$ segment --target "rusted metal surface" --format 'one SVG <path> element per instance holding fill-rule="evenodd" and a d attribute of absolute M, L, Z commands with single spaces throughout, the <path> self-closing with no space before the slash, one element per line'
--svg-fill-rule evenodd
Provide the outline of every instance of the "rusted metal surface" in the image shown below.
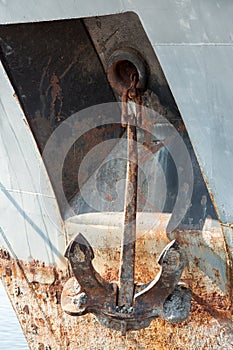
<path fill-rule="evenodd" d="M 225 224 L 221 223 L 221 226 L 224 238 L 227 256 L 227 262 L 228 270 L 227 268 L 228 276 L 228 291 L 229 299 L 231 304 L 230 305 L 231 314 L 233 315 L 233 224 L 229 223 Z"/>
<path fill-rule="evenodd" d="M 0 65 L 0 121 L 1 125 L 0 138 L 0 157 L 1 161 L 0 182 L 0 211 L 5 214 L 0 216 L 0 246 L 4 246 L 10 251 L 14 250 L 14 256 L 20 259 L 27 260 L 29 256 L 42 261 L 48 264 L 54 263 L 61 267 L 66 262 L 62 254 L 66 245 L 64 227 L 57 202 L 47 173 L 31 131 L 25 119 L 23 112 L 14 96 L 14 90 L 1 63 Z M 44 186 L 41 186 L 40 175 L 43 180 Z M 47 205 L 47 212 L 44 209 L 45 202 Z"/>
<path fill-rule="evenodd" d="M 182 280 L 191 286 L 193 294 L 191 313 L 187 320 L 176 325 L 157 319 L 153 320 L 147 329 L 127 333 L 126 337 L 122 338 L 119 333 L 101 326 L 92 315 L 86 315 L 76 319 L 64 314 L 60 304 L 61 291 L 70 275 L 60 271 L 54 266 L 35 261 L 29 262 L 13 259 L 5 248 L 1 254 L 1 277 L 12 301 L 30 345 L 32 349 L 117 349 L 229 349 L 233 348 L 232 328 L 232 230 L 230 226 L 225 229 L 225 238 L 221 230 L 205 226 L 209 219 L 209 214 L 213 218 L 215 214 L 191 146 L 187 143 L 192 157 L 195 174 L 194 194 L 191 207 L 179 231 L 168 233 L 169 240 L 175 238 L 186 251 L 189 263 Z M 138 51 L 143 50 L 152 73 L 149 82 L 150 91 L 146 93 L 146 103 L 171 121 L 176 120 L 181 136 L 187 140 L 188 136 L 158 62 L 139 22 L 135 21 L 135 14 L 123 14 L 124 21 L 118 19 L 97 17 L 84 20 L 105 68 L 111 54 L 125 41 Z M 66 93 L 71 91 L 64 89 L 63 84 L 68 74 L 75 65 L 76 59 L 69 61 L 70 53 L 67 49 L 66 68 L 54 77 L 51 63 L 49 59 L 41 65 L 41 76 L 38 80 L 48 87 L 40 86 L 43 94 L 38 98 L 43 110 L 43 95 L 49 95 L 46 107 L 47 112 L 59 125 L 61 114 L 61 110 L 64 106 Z M 148 283 L 154 278 L 157 268 L 155 262 L 159 255 L 161 245 L 165 246 L 168 242 L 165 226 L 161 231 L 154 229 L 146 232 L 143 238 L 137 239 L 137 250 L 135 262 L 135 282 Z M 99 274 L 110 283 L 117 279 L 120 251 L 103 246 L 95 251 L 94 266 L 98 265 Z M 96 129 L 85 139 L 84 136 L 78 150 L 80 164 L 82 151 L 88 152 L 88 145 L 94 145 L 105 137 L 106 129 Z M 49 122 L 39 118 L 34 129 L 41 130 L 42 139 L 47 140 L 50 126 Z M 77 305 L 85 305 L 86 297 L 83 293 L 77 301 Z M 120 133 L 116 126 L 109 126 L 109 134 Z M 170 212 L 173 192 L 170 196 L 166 210 Z M 20 79 L 26 84 L 31 79 L 30 74 L 27 80 L 23 74 Z M 18 91 L 22 103 L 24 96 L 19 84 Z M 174 176 L 174 172 L 167 166 L 166 173 Z M 63 37 L 64 23 L 57 35 Z M 31 84 L 27 89 L 29 98 L 31 90 Z M 28 67 L 30 59 L 22 64 Z M 59 62 L 60 56 L 55 56 L 54 60 Z M 87 231 L 91 230 L 91 225 L 87 225 Z M 74 163 L 70 161 L 72 157 L 68 161 L 69 166 Z M 57 46 L 60 51 L 60 44 L 57 40 Z M 106 192 L 106 197 L 111 198 L 110 194 Z M 95 97 L 96 88 L 91 95 Z M 27 50 L 23 56 L 28 57 Z M 13 53 L 8 50 L 5 55 Z M 88 104 L 89 89 L 86 100 Z M 17 31 L 13 30 L 13 38 Z M 72 43 L 76 48 L 76 40 Z M 26 35 L 30 32 L 25 29 Z"/>
<path fill-rule="evenodd" d="M 39 23 L 34 23 L 18 25 L 0 26 L 0 47 L 1 59 L 19 100 L 39 148 L 42 153 L 47 142 L 52 133 L 65 120 L 76 112 L 96 104 L 116 101 L 97 55 L 82 20 L 70 21 Z M 67 155 L 64 166 L 63 175 L 63 184 L 66 195 L 69 201 L 80 190 L 76 174 L 82 160 L 86 153 L 101 141 L 108 139 L 114 135 L 119 136 L 122 132 L 120 124 L 104 128 L 91 130 L 74 143 Z M 62 140 L 57 140 L 54 153 L 60 148 L 62 149 Z M 67 124 L 66 137 L 72 137 L 72 131 Z M 64 204 L 61 200 L 59 204 L 62 214 L 65 210 Z M 49 173 L 55 173 L 56 169 L 50 169 L 50 164 L 46 164 Z M 60 196 L 56 191 L 56 183 L 52 183 L 59 203 Z"/>
<path fill-rule="evenodd" d="M 92 262 L 94 255 L 92 248 L 80 232 L 69 245 L 65 254 L 71 265 L 76 279 L 69 279 L 64 288 L 61 300 L 63 310 L 73 316 L 80 316 L 90 312 L 94 313 L 102 325 L 121 331 L 122 335 L 126 335 L 127 330 L 136 330 L 147 327 L 155 317 L 160 317 L 172 322 L 178 322 L 187 318 L 190 310 L 191 292 L 185 284 L 179 284 L 180 277 L 187 263 L 186 255 L 175 240 L 168 244 L 163 251 L 158 262 L 161 266 L 161 273 L 151 282 L 145 286 L 138 286 L 135 281 L 136 218 L 137 214 L 138 172 L 137 126 L 141 124 L 141 100 L 138 85 L 140 73 L 132 67 L 130 75 L 130 86 L 123 91 L 122 112 L 122 124 L 127 127 L 127 162 L 125 196 L 124 217 L 121 251 L 119 282 L 119 287 L 109 284 L 99 276 L 93 267 Z M 136 113 L 130 114 L 128 110 L 128 99 L 132 100 L 135 104 Z M 114 83 L 110 83 L 115 87 Z"/>
<path fill-rule="evenodd" d="M 143 28 L 139 18 L 135 13 L 130 12 L 111 16 L 103 16 L 84 19 L 84 22 L 91 36 L 94 45 L 107 74 L 109 71 L 109 67 L 114 61 L 114 53 L 122 50 L 126 52 L 129 48 L 134 52 L 138 53 L 139 57 L 146 61 L 147 83 L 147 89 L 144 94 L 143 101 L 144 105 L 157 112 L 153 119 L 143 117 L 143 127 L 147 130 L 152 130 L 157 116 L 161 115 L 178 130 L 186 145 L 191 157 L 195 180 L 191 205 L 183 221 L 182 229 L 186 228 L 190 229 L 201 228 L 205 219 L 208 215 L 215 219 L 216 214 L 201 173 L 200 168 L 195 155 L 182 119 L 159 62 Z M 165 141 L 164 150 L 158 152 L 161 147 L 161 143 L 157 143 L 158 140 L 148 132 L 145 136 L 146 147 L 158 153 L 158 157 L 166 163 L 166 168 L 163 169 L 166 178 L 167 192 L 167 196 L 164 211 L 171 212 L 174 205 L 174 199 L 177 195 L 176 170 L 171 161 L 166 153 L 167 144 L 170 140 Z M 206 204 L 200 204 L 202 197 L 206 199 Z M 119 98 L 119 94 L 115 95 Z M 162 196 L 159 192 L 158 196 Z"/>
<path fill-rule="evenodd" d="M 133 126 L 127 121 L 127 143 L 128 149 L 126 183 L 124 218 L 123 232 L 122 239 L 121 261 L 120 282 L 118 300 L 119 306 L 125 305 L 128 309 L 132 306 L 134 291 L 134 270 L 135 252 L 136 230 L 137 197 L 137 175 L 138 169 L 137 146 L 137 132 L 135 122 Z"/>
<path fill-rule="evenodd" d="M 179 128 L 184 126 L 173 98 L 161 68 L 138 17 L 133 13 L 124 13 L 119 15 L 80 20 L 49 23 L 36 23 L 8 26 L 1 26 L 0 31 L 3 57 L 7 71 L 15 87 L 20 101 L 39 146 L 42 150 L 52 132 L 63 120 L 76 111 L 92 104 L 115 100 L 109 86 L 100 63 L 100 58 L 106 72 L 112 54 L 123 47 L 127 47 L 141 57 L 145 57 L 149 74 L 148 79 L 148 90 L 145 94 L 144 104 L 164 116 Z M 63 173 L 63 187 L 68 201 L 72 200 L 74 209 L 78 214 L 93 210 L 83 199 L 80 193 L 80 187 L 95 170 L 95 164 L 90 168 L 80 183 L 77 176 L 78 171 L 83 159 L 89 151 L 101 142 L 113 137 L 120 137 L 123 132 L 119 123 L 91 130 L 74 142 L 65 159 Z M 197 178 L 192 204 L 188 214 L 195 226 L 201 219 L 199 204 L 201 195 L 207 196 L 207 205 L 208 213 L 213 217 L 213 212 L 206 188 L 200 174 L 196 174 Z M 168 167 L 164 169 L 167 185 L 167 198 L 164 210 L 171 212 L 177 189 L 176 178 L 174 174 L 176 170 L 167 156 L 165 151 L 158 155 Z M 67 125 L 64 137 L 58 140 L 54 146 L 54 162 L 50 175 L 52 180 L 57 172 L 59 154 L 63 151 L 64 146 L 72 137 L 72 129 Z M 103 192 L 108 200 L 109 206 L 114 196 L 114 190 L 105 175 L 105 182 L 109 185 L 104 187 L 103 182 L 98 186 L 103 186 Z M 149 133 L 146 133 L 146 142 L 149 148 L 156 152 L 160 147 Z M 53 184 L 62 213 L 66 211 L 65 205 L 60 197 L 59 190 L 56 191 L 56 180 Z M 117 175 L 124 173 L 124 166 L 119 162 Z M 153 121 L 144 119 L 145 125 L 148 129 L 153 126 Z M 182 137 L 189 139 L 185 130 Z M 79 46 L 76 41 L 70 37 L 79 39 Z M 33 76 L 33 89 L 30 83 Z M 86 29 L 88 29 L 91 39 L 87 34 Z M 101 155 L 106 151 L 102 149 Z"/>
<path fill-rule="evenodd" d="M 163 72 L 151 45 L 151 44 L 143 28 L 139 18 L 135 12 L 128 12 L 109 16 L 101 16 L 90 18 L 85 18 L 84 22 L 91 36 L 94 45 L 98 53 L 105 70 L 108 74 L 109 81 L 111 81 L 110 68 L 112 64 L 115 60 L 124 60 L 131 61 L 140 73 L 142 85 L 141 86 L 143 91 L 145 86 L 151 91 L 157 95 L 163 106 L 170 107 L 166 109 L 166 115 L 172 119 L 179 119 L 179 113 L 172 95 L 168 86 Z M 122 94 L 122 86 L 119 91 L 117 88 L 118 93 Z M 169 112 L 172 110 L 173 115 Z"/>
<path fill-rule="evenodd" d="M 82 316 L 89 312 L 94 313 L 102 325 L 120 331 L 124 336 L 128 330 L 136 330 L 147 327 L 154 318 L 160 317 L 170 322 L 179 322 L 187 318 L 190 308 L 191 293 L 185 284 L 179 284 L 180 277 L 187 262 L 185 254 L 176 241 L 169 243 L 162 252 L 158 262 L 161 267 L 160 273 L 155 277 L 153 281 L 145 285 L 136 284 L 131 275 L 131 268 L 127 260 L 123 260 L 124 277 L 128 277 L 131 283 L 129 284 L 127 279 L 123 281 L 123 289 L 122 286 L 122 278 L 119 286 L 122 290 L 120 295 L 116 284 L 112 284 L 103 279 L 93 267 L 92 262 L 94 258 L 94 254 L 90 245 L 80 233 L 75 238 L 69 245 L 66 252 L 66 256 L 70 262 L 75 278 L 70 278 L 64 287 L 61 297 L 61 305 L 63 310 L 71 316 Z M 132 268 L 136 268 L 133 263 Z"/>
<path fill-rule="evenodd" d="M 75 238 L 69 245 L 65 254 L 65 255 L 69 260 L 76 280 L 69 280 L 64 289 L 62 296 L 62 309 L 73 316 L 78 316 L 83 315 L 90 311 L 98 313 L 100 307 L 113 308 L 113 306 L 116 302 L 116 291 L 117 287 L 113 284 L 110 284 L 103 280 L 93 267 L 92 262 L 94 255 L 92 248 L 82 235 L 78 234 Z M 71 285 L 75 286 L 77 284 L 76 288 Z"/>
<path fill-rule="evenodd" d="M 110 84 L 116 92 L 120 95 L 122 95 L 124 91 L 130 88 L 131 82 L 131 76 L 132 72 L 138 75 L 138 78 L 136 86 L 137 90 L 143 92 L 146 90 L 148 76 L 145 62 L 141 55 L 135 50 L 131 48 L 126 48 L 124 49 L 119 49 L 113 52 L 107 64 L 107 76 Z"/>
<path fill-rule="evenodd" d="M 188 349 L 193 350 L 197 348 L 204 349 L 231 349 L 233 345 L 232 324 L 232 316 L 229 309 L 229 300 L 218 286 L 220 278 L 217 274 L 215 280 L 206 277 L 206 271 L 202 271 L 201 260 L 194 257 L 192 251 L 193 246 L 197 244 L 198 250 L 202 250 L 202 240 L 196 243 L 201 233 L 197 231 L 180 235 L 191 248 L 187 252 L 189 263 L 182 280 L 190 285 L 192 289 L 192 301 L 191 312 L 187 319 L 181 323 L 173 324 L 160 319 L 154 319 L 148 328 L 142 330 L 127 332 L 126 337 L 122 337 L 119 332 L 101 326 L 91 314 L 80 317 L 72 317 L 63 312 L 61 308 L 61 292 L 70 275 L 62 273 L 52 266 L 45 266 L 41 263 L 37 262 L 28 263 L 14 260 L 6 250 L 1 252 L 0 265 L 0 275 L 11 299 L 31 349 L 51 349 L 55 350 L 96 349 L 131 349 L 135 350 L 142 349 L 153 350 Z M 161 247 L 166 245 L 168 241 L 164 231 L 155 231 L 137 240 L 137 245 L 135 271 L 135 280 L 139 283 L 149 283 L 159 269 L 156 263 Z M 94 263 L 102 277 L 110 283 L 117 280 L 120 250 L 103 249 L 95 248 L 95 258 Z M 204 232 L 209 249 L 217 243 L 217 252 L 222 253 L 220 230 L 214 233 Z M 213 240 L 218 236 L 219 244 Z M 37 275 L 32 277 L 36 267 Z M 37 281 L 37 276 L 41 276 L 39 284 Z M 159 242 L 156 246 L 156 236 Z"/>
<path fill-rule="evenodd" d="M 125 194 L 124 213 L 124 219 L 121 248 L 121 265 L 119 278 L 120 280 L 119 286 L 118 301 L 118 307 L 125 307 L 127 310 L 132 308 L 135 289 L 134 283 L 135 255 L 136 231 L 137 198 L 138 186 L 138 161 L 137 138 L 137 133 L 138 115 L 132 114 L 131 117 L 127 108 L 128 104 L 127 103 L 128 98 L 132 98 L 133 102 L 137 97 L 137 90 L 136 86 L 139 79 L 138 70 L 134 71 L 132 68 L 130 75 L 130 85 L 123 94 L 127 94 L 125 102 L 123 99 L 122 106 L 122 114 L 121 118 L 123 128 L 126 122 L 127 133 L 127 159 L 126 182 Z"/>

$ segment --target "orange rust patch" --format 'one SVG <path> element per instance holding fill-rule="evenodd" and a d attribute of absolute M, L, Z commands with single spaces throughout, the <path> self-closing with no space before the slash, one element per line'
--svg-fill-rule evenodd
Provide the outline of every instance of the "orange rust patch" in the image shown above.
<path fill-rule="evenodd" d="M 62 88 L 61 87 L 59 83 L 59 78 L 54 74 L 53 74 L 50 81 L 51 85 L 51 97 L 52 99 L 50 107 L 50 120 L 52 120 L 55 118 L 60 122 L 61 113 L 63 102 Z M 55 109 L 55 105 L 57 102 L 59 106 L 58 109 L 57 114 L 56 116 Z"/>
<path fill-rule="evenodd" d="M 232 349 L 233 340 L 231 315 L 229 310 L 227 297 L 217 293 L 207 293 L 203 286 L 199 287 L 198 282 L 190 280 L 194 291 L 191 312 L 187 320 L 176 324 L 172 324 L 160 319 L 155 319 L 148 328 L 137 331 L 128 332 L 124 338 L 118 332 L 102 327 L 93 315 L 78 317 L 69 316 L 62 311 L 60 304 L 60 298 L 62 289 L 69 276 L 53 266 L 47 266 L 36 261 L 30 263 L 1 257 L 0 262 L 1 278 L 19 318 L 22 327 L 31 349 L 48 349 L 63 350 L 116 349 L 150 350 L 191 349 Z M 138 244 L 138 251 L 136 259 L 136 278 L 138 282 L 144 282 L 153 279 L 159 269 L 155 264 L 157 257 L 152 253 L 145 253 L 143 237 Z M 110 258 L 115 260 L 115 267 L 111 268 L 108 264 L 104 265 L 102 276 L 109 280 L 118 280 L 118 265 L 119 253 L 115 252 Z M 97 252 L 97 259 L 103 253 Z M 36 277 L 40 278 L 40 282 L 36 281 Z M 54 282 L 48 284 L 45 280 Z M 34 269 L 38 270 L 36 275 Z"/>

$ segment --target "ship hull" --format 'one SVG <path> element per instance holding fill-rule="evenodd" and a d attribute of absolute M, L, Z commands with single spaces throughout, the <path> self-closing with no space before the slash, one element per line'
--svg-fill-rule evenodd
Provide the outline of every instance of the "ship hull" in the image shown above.
<path fill-rule="evenodd" d="M 151 349 L 233 349 L 232 304 L 233 288 L 233 250 L 232 229 L 233 225 L 232 146 L 232 108 L 233 72 L 231 65 L 233 58 L 233 4 L 208 1 L 143 1 L 80 2 L 45 1 L 41 3 L 9 0 L 0 2 L 0 35 L 1 53 L 0 80 L 0 141 L 1 170 L 0 175 L 0 277 L 11 301 L 29 345 L 30 349 Z M 161 251 L 171 240 L 176 239 L 186 252 L 188 262 L 181 279 L 192 291 L 191 311 L 185 322 L 171 323 L 157 317 L 144 329 L 127 332 L 124 337 L 120 332 L 101 326 L 94 315 L 70 316 L 61 308 L 61 296 L 65 284 L 73 274 L 64 253 L 67 246 L 77 233 L 82 233 L 92 246 L 95 256 L 94 267 L 106 281 L 119 283 L 123 212 L 123 204 L 116 200 L 116 192 L 124 198 L 124 186 L 115 187 L 115 182 L 122 181 L 126 166 L 123 162 L 125 147 L 121 142 L 107 143 L 110 139 L 119 140 L 125 137 L 120 122 L 121 98 L 109 81 L 109 63 L 118 49 L 125 58 L 136 52 L 145 65 L 148 81 L 144 97 L 145 109 L 150 116 L 143 124 L 139 135 L 150 151 L 151 162 L 144 156 L 144 149 L 139 149 L 141 175 L 142 198 L 148 193 L 149 203 L 139 201 L 135 269 L 135 283 L 150 283 L 159 271 L 158 261 Z"/>

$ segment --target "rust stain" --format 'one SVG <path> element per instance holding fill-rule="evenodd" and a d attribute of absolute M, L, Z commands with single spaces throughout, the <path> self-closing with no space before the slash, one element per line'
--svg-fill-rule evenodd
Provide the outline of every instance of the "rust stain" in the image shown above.
<path fill-rule="evenodd" d="M 68 272 L 62 272 L 53 266 L 49 266 L 37 261 L 27 262 L 14 260 L 6 250 L 0 250 L 0 276 L 17 313 L 22 327 L 31 349 L 73 350 L 80 349 L 108 349 L 112 350 L 119 349 L 133 349 L 137 350 L 142 349 L 154 350 L 161 349 L 167 350 L 174 349 L 232 349 L 233 344 L 232 325 L 232 316 L 227 296 L 220 292 L 208 291 L 207 285 L 203 283 L 203 276 L 195 264 L 188 268 L 184 275 L 183 280 L 191 285 L 193 296 L 191 313 L 186 321 L 176 324 L 172 324 L 156 318 L 148 328 L 137 331 L 128 332 L 126 337 L 122 337 L 119 332 L 102 327 L 93 315 L 86 315 L 78 318 L 67 315 L 61 310 L 60 299 L 62 289 L 69 276 Z M 158 273 L 158 266 L 156 262 L 158 257 L 155 251 L 155 234 L 160 242 L 163 238 L 165 246 L 164 232 L 156 233 L 150 237 L 141 237 L 137 240 L 135 280 L 142 283 L 147 283 Z M 110 282 L 118 280 L 120 251 L 96 250 L 97 265 L 101 266 L 101 276 Z M 35 267 L 39 272 L 35 275 Z M 102 256 L 102 262 L 98 262 Z M 151 249 L 146 248 L 147 244 Z"/>
<path fill-rule="evenodd" d="M 59 83 L 60 81 L 56 74 L 54 73 L 52 76 L 50 81 L 51 85 L 51 96 L 52 100 L 50 106 L 50 120 L 54 120 L 54 117 L 59 123 L 61 120 L 61 113 L 63 102 L 63 98 L 62 89 Z M 56 102 L 58 105 L 58 109 L 56 114 L 56 110 L 55 112 Z"/>
<path fill-rule="evenodd" d="M 226 234 L 225 230 L 230 230 L 230 233 L 232 236 L 233 232 L 233 224 L 231 223 L 225 224 L 221 223 L 221 226 L 224 238 L 226 249 L 228 260 L 228 271 L 229 289 L 229 297 L 231 304 L 231 312 L 233 316 L 233 266 L 232 249 L 227 242 Z"/>
<path fill-rule="evenodd" d="M 16 93 L 14 93 L 13 96 L 16 101 L 19 105 L 21 108 L 21 104 L 19 99 Z"/>
<path fill-rule="evenodd" d="M 211 199 L 211 201 L 214 207 L 216 214 L 221 225 L 222 234 L 224 241 L 224 249 L 226 253 L 227 259 L 227 272 L 228 288 L 228 292 L 230 304 L 232 306 L 230 306 L 232 314 L 233 314 L 233 262 L 232 257 L 231 250 L 227 241 L 224 224 L 222 223 L 217 204 L 216 203 L 215 197 L 210 188 L 208 180 L 202 167 L 200 161 L 199 163 L 200 169 L 205 182 L 208 189 L 209 195 Z M 230 228 L 232 226 L 230 225 L 226 225 Z"/>

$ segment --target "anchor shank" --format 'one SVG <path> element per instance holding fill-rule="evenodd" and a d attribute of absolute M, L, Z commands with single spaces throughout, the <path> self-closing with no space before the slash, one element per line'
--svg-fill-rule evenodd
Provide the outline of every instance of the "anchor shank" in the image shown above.
<path fill-rule="evenodd" d="M 137 177 L 138 167 L 137 162 L 138 160 L 137 143 L 136 119 L 133 115 L 134 120 L 133 125 L 128 122 L 127 125 L 127 144 L 128 148 L 127 159 L 128 157 L 127 166 L 125 198 L 124 218 L 123 235 L 121 253 L 120 281 L 120 285 L 118 297 L 118 305 L 128 307 L 132 305 L 134 294 L 134 274 L 135 252 L 136 230 L 137 195 Z"/>

